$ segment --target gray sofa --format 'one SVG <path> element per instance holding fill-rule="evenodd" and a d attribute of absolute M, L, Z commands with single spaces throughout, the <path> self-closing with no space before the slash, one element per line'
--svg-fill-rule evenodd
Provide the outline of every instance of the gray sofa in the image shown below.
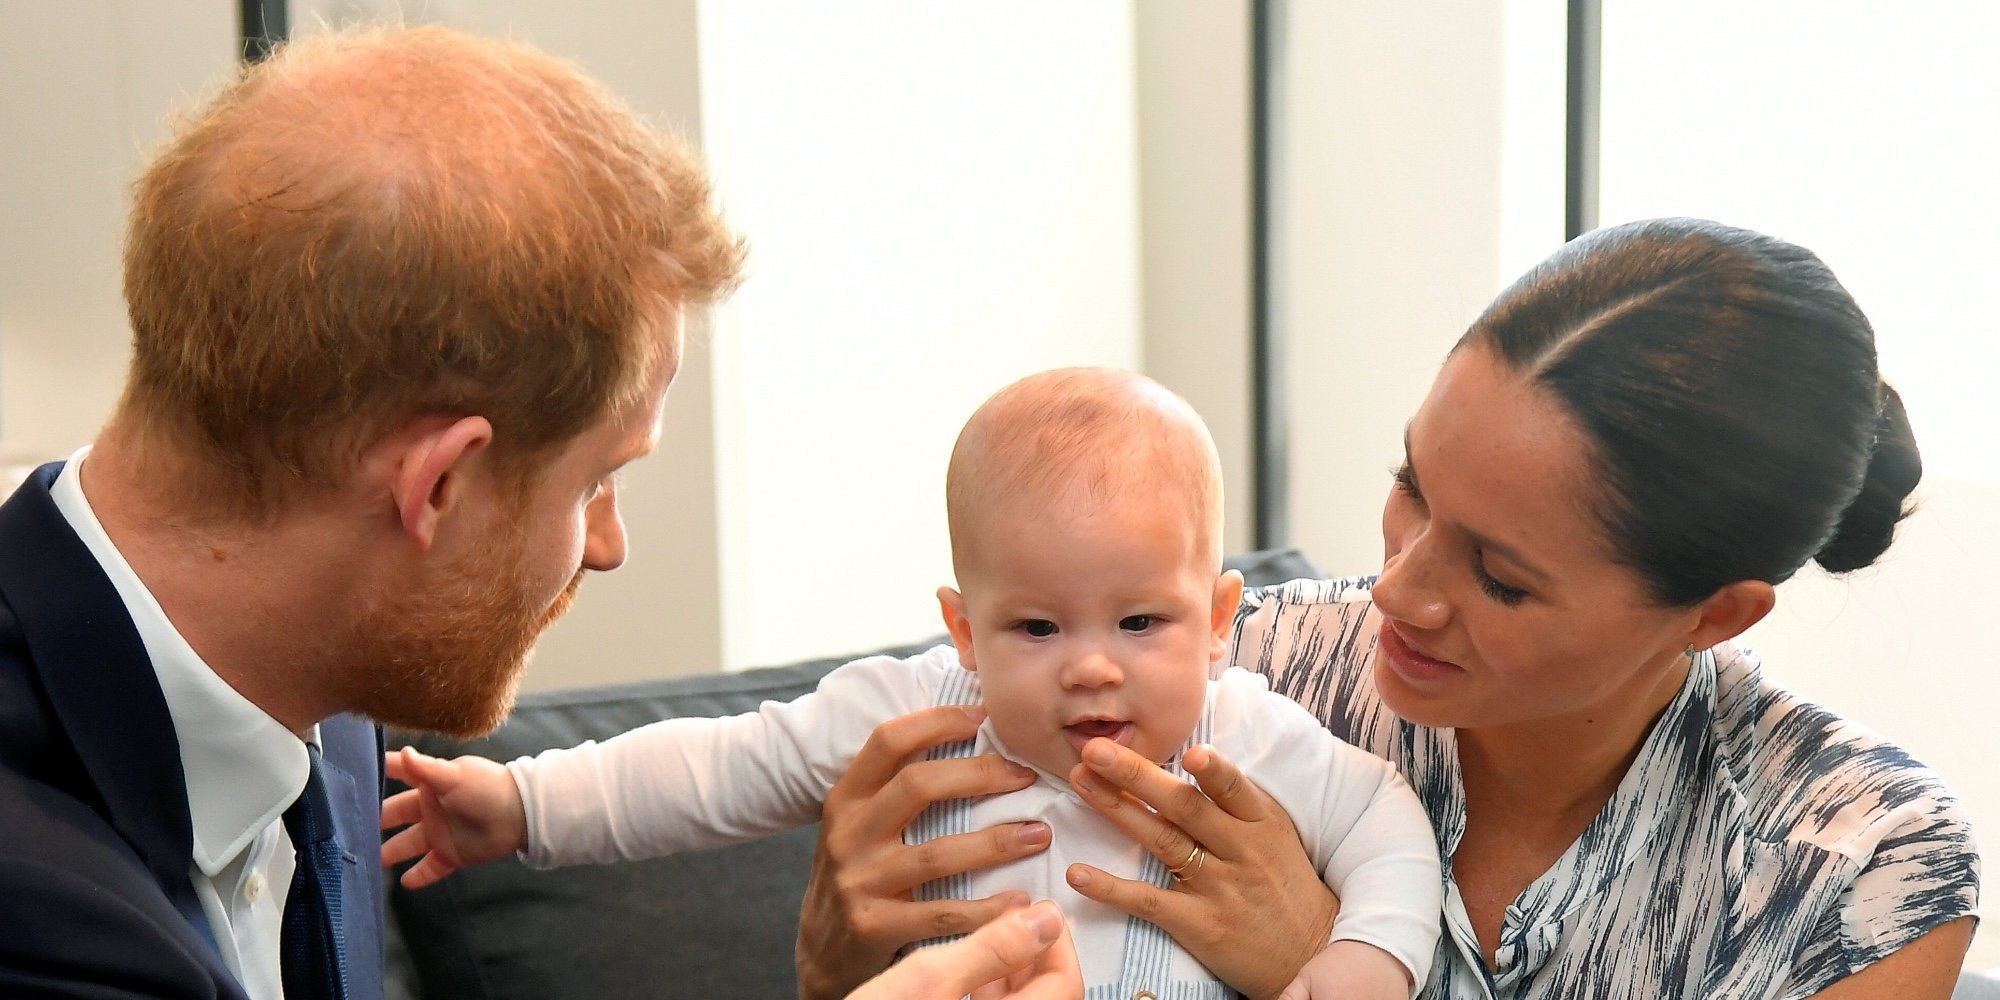
<path fill-rule="evenodd" d="M 388 903 L 392 936 L 391 1000 L 550 1000 L 643 997 L 786 998 L 796 996 L 792 944 L 817 832 L 817 826 L 731 847 L 624 865 L 534 872 L 512 859 L 454 875 L 437 886 L 413 892 L 392 886 Z M 502 729 L 471 743 L 391 730 L 389 746 L 408 744 L 440 756 L 474 753 L 501 760 L 608 736 L 663 718 L 729 715 L 754 709 L 765 700 L 788 700 L 811 690 L 826 672 L 854 657 L 838 657 L 775 668 L 526 695 Z M 1228 560 L 1253 585 L 1322 574 L 1296 550 L 1251 553 Z M 944 639 L 862 653 L 913 654 Z"/>

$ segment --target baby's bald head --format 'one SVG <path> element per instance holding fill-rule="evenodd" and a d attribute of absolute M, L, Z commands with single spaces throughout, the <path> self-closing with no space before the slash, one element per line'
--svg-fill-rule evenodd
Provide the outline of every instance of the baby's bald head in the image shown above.
<path fill-rule="evenodd" d="M 1219 456 L 1204 422 L 1185 400 L 1144 375 L 1108 368 L 1065 368 L 1030 375 L 998 391 L 973 414 L 957 439 L 947 472 L 947 507 L 954 563 L 961 581 L 999 513 L 1043 522 L 1088 517 L 1109 507 L 1142 503 L 1182 507 L 1192 550 L 1211 572 L 1221 569 L 1222 480 Z"/>

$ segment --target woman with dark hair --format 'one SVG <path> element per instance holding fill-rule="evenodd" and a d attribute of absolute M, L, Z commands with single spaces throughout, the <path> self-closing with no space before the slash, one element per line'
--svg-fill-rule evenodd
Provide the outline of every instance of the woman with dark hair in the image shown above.
<path fill-rule="evenodd" d="M 1335 733 L 1396 763 L 1426 803 L 1446 864 L 1445 932 L 1425 997 L 1947 998 L 1972 931 L 1979 861 L 1963 809 L 1936 776 L 1883 739 L 1773 685 L 1734 639 L 1772 609 L 1778 585 L 1810 560 L 1835 573 L 1868 566 L 1887 548 L 1922 469 L 1902 404 L 1878 375 L 1872 329 L 1849 295 L 1813 254 L 1768 236 L 1676 218 L 1607 228 L 1578 239 L 1506 290 L 1456 345 L 1412 421 L 1383 517 L 1385 561 L 1379 578 L 1289 583 L 1248 593 L 1238 620 L 1235 658 L 1317 713 Z M 1318 889 L 1283 812 L 1217 755 L 1192 750 L 1184 762 L 1206 796 L 1109 741 L 1094 741 L 1071 780 L 1080 792 L 1170 867 L 1201 850 L 1201 874 L 1166 891 L 1074 865 L 1069 880 L 1079 892 L 1160 924 L 1233 986 L 1258 997 L 1310 978 L 1338 902 Z M 810 996 L 851 982 L 906 941 L 986 919 L 1003 901 L 940 907 L 903 901 L 922 880 L 1039 850 L 1048 833 L 1028 823 L 908 850 L 883 831 L 930 800 L 999 788 L 997 773 L 922 764 L 830 800 L 801 936 L 800 981 Z M 957 734 L 954 720 L 913 715 L 878 729 L 877 751 L 890 761 Z"/>

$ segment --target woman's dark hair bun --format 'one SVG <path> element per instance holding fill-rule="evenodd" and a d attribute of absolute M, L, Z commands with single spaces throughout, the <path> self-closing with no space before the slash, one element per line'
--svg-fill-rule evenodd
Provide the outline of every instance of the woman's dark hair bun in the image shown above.
<path fill-rule="evenodd" d="M 1890 546 L 1896 524 L 1915 509 L 1907 499 L 1921 478 L 1922 468 L 1921 457 L 1900 395 L 1885 382 L 1881 387 L 1881 410 L 1877 425 L 1877 436 L 1860 492 L 1842 514 L 1832 537 L 1816 554 L 1813 560 L 1830 573 L 1844 573 L 1870 566 Z"/>
<path fill-rule="evenodd" d="M 1758 233 L 1695 219 L 1656 219 L 1606 227 L 1578 237 L 1503 293 L 1460 341 L 1479 344 L 1554 398 L 1582 430 L 1593 458 L 1594 509 L 1619 561 L 1637 570 L 1662 606 L 1689 607 L 1735 581 L 1784 582 L 1810 561 L 1838 574 L 1873 564 L 1889 545 L 1922 470 L 1918 450 L 1901 401 L 1880 376 L 1873 328 L 1852 297 L 1820 259 L 1802 247 Z"/>

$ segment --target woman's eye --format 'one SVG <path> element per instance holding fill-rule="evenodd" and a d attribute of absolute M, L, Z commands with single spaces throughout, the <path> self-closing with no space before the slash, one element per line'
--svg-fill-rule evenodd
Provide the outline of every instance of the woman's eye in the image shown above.
<path fill-rule="evenodd" d="M 1395 489 L 1403 494 L 1411 500 L 1421 506 L 1425 503 L 1424 498 L 1418 487 L 1414 472 L 1406 460 L 1391 471 Z"/>
<path fill-rule="evenodd" d="M 1148 615 L 1131 615 L 1120 620 L 1119 627 L 1123 630 L 1130 632 L 1143 632 L 1150 628 L 1155 622 L 1154 616 Z"/>
<path fill-rule="evenodd" d="M 1057 630 L 1055 623 L 1045 620 L 1027 620 L 1020 623 L 1019 628 L 1029 636 L 1035 638 L 1044 638 L 1054 635 Z"/>
<path fill-rule="evenodd" d="M 1514 606 L 1519 604 L 1529 596 L 1525 590 L 1506 584 L 1490 575 L 1476 558 L 1474 568 L 1481 589 L 1489 597 L 1505 606 Z"/>

